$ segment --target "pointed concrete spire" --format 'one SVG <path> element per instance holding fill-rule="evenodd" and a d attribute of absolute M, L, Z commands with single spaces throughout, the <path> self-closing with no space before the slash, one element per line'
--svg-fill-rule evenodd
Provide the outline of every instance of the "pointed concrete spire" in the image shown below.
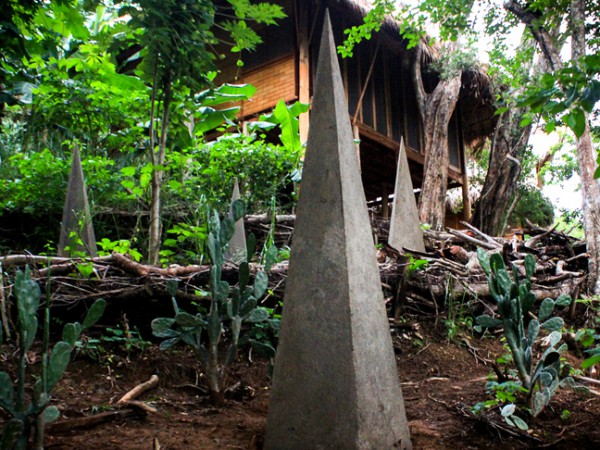
<path fill-rule="evenodd" d="M 425 252 L 425 248 L 423 238 L 423 234 L 420 224 L 417 206 L 413 190 L 406 151 L 403 139 L 401 139 L 397 168 L 394 200 L 390 224 L 388 243 L 397 250 L 402 250 L 403 247 L 421 252 Z"/>
<path fill-rule="evenodd" d="M 97 247 L 83 173 L 79 150 L 78 146 L 75 146 L 73 153 L 66 198 L 64 208 L 58 250 L 59 255 L 64 256 L 72 256 L 76 250 L 78 252 L 83 252 L 92 257 L 97 257 Z M 84 245 L 76 243 L 80 238 Z M 65 247 L 69 247 L 68 251 Z"/>
<path fill-rule="evenodd" d="M 246 238 L 243 218 L 236 222 L 234 233 L 230 241 L 228 250 L 225 256 L 225 260 L 238 264 L 241 262 L 246 260 L 247 254 Z M 238 180 L 236 177 L 235 181 L 232 196 L 230 210 L 229 214 L 230 218 L 233 218 L 233 205 L 235 201 L 240 199 L 240 193 Z"/>
<path fill-rule="evenodd" d="M 315 92 L 290 264 L 286 286 L 280 339 L 276 356 L 265 443 L 266 450 L 305 449 L 405 449 L 411 446 L 396 364 L 380 282 L 371 230 L 335 48 L 329 16 L 327 12 L 321 42 Z"/>

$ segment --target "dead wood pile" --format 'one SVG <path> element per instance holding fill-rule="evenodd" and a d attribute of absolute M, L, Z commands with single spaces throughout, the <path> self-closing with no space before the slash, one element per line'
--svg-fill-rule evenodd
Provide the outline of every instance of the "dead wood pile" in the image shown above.
<path fill-rule="evenodd" d="M 510 239 L 487 236 L 466 223 L 464 231 L 449 229 L 443 232 L 425 231 L 426 254 L 404 249 L 398 251 L 387 245 L 389 221 L 375 217 L 372 221 L 374 237 L 379 247 L 377 255 L 386 302 L 397 311 L 406 308 L 418 313 L 438 312 L 449 299 L 459 299 L 464 302 L 474 300 L 487 300 L 490 295 L 486 279 L 476 257 L 476 247 L 502 254 L 506 262 L 516 265 L 522 274 L 524 257 L 528 253 L 536 256 L 537 262 L 533 285 L 536 298 L 555 297 L 564 293 L 575 297 L 584 286 L 586 278 L 587 258 L 584 242 L 555 230 L 546 230 L 531 226 L 524 231 L 525 238 L 517 236 Z M 209 276 L 209 266 L 175 266 L 160 268 L 140 264 L 121 254 L 114 254 L 85 261 L 32 255 L 13 255 L 0 257 L 0 270 L 4 271 L 0 300 L 5 315 L 15 269 L 29 265 L 35 278 L 41 283 L 43 292 L 47 282 L 53 306 L 61 305 L 76 308 L 91 304 L 96 298 L 104 298 L 114 310 L 133 310 L 137 315 L 147 313 L 150 319 L 158 314 L 170 314 L 171 302 L 166 287 L 166 281 L 176 277 L 179 281 L 178 300 L 182 306 L 209 301 L 206 293 Z M 246 227 L 264 240 L 266 235 L 271 232 L 278 246 L 291 245 L 294 216 L 277 216 L 273 221 L 265 216 L 246 217 Z M 287 270 L 287 261 L 272 266 L 269 273 L 270 293 L 265 302 L 269 307 L 282 298 Z M 233 265 L 225 265 L 222 277 L 233 284 L 237 281 L 237 268 Z M 83 276 L 77 269 L 82 263 L 93 266 L 93 276 Z M 415 271 L 409 260 L 411 255 L 414 260 L 424 260 L 428 263 Z M 251 264 L 252 274 L 263 268 L 258 264 Z"/>

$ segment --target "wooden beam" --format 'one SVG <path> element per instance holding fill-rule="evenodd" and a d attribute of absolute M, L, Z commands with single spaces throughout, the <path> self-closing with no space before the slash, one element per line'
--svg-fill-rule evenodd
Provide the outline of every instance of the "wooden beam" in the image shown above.
<path fill-rule="evenodd" d="M 379 40 L 372 60 L 372 61 L 365 79 L 363 87 L 358 100 L 355 114 L 352 120 L 352 125 L 356 124 L 359 114 L 362 108 L 362 104 L 365 93 L 370 81 L 379 50 L 380 44 Z"/>
<path fill-rule="evenodd" d="M 310 41 L 310 31 L 308 28 L 308 9 L 300 7 L 296 9 L 296 21 L 298 41 L 298 98 L 301 103 L 310 103 L 310 55 L 309 51 Z M 308 138 L 309 122 L 309 113 L 308 111 L 299 115 L 299 127 L 300 141 L 305 144 Z"/>

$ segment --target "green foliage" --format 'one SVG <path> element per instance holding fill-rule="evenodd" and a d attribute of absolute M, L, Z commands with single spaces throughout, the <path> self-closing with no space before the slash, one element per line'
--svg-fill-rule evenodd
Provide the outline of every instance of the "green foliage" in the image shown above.
<path fill-rule="evenodd" d="M 270 130 L 278 126 L 281 132 L 279 136 L 282 144 L 289 152 L 298 153 L 302 150 L 302 146 L 299 135 L 299 115 L 309 110 L 309 105 L 297 102 L 289 106 L 282 100 L 280 100 L 271 114 L 260 116 L 259 121 L 249 123 L 250 130 Z"/>
<path fill-rule="evenodd" d="M 407 49 L 415 47 L 426 35 L 425 29 L 428 22 L 439 25 L 439 36 L 442 41 L 455 41 L 460 34 L 467 34 L 473 31 L 473 25 L 469 18 L 473 4 L 473 0 L 423 0 L 409 4 L 404 4 L 391 0 L 374 0 L 371 8 L 365 16 L 362 24 L 344 31 L 347 37 L 344 43 L 338 47 L 338 52 L 344 57 L 351 57 L 354 46 L 365 40 L 371 39 L 372 35 L 380 30 L 386 18 L 395 21 L 399 28 L 399 33 L 407 42 Z"/>
<path fill-rule="evenodd" d="M 206 196 L 206 201 L 215 207 L 222 209 L 227 206 L 231 198 L 231 187 L 237 177 L 240 187 L 241 194 L 249 209 L 254 211 L 263 210 L 269 207 L 274 196 L 294 180 L 300 163 L 301 150 L 266 143 L 253 137 L 231 134 L 197 148 L 173 153 L 168 159 L 168 167 L 173 171 L 168 182 L 173 191 L 173 201 L 179 204 L 185 204 L 186 199 L 197 199 L 202 194 Z M 293 200 L 281 198 L 283 206 Z M 172 203 L 167 199 L 166 204 Z"/>
<path fill-rule="evenodd" d="M 238 284 L 232 287 L 222 279 L 222 268 L 225 263 L 224 256 L 234 232 L 236 221 L 242 218 L 245 210 L 243 202 L 239 199 L 233 206 L 233 218 L 225 217 L 221 219 L 216 211 L 208 209 L 208 231 L 207 246 L 210 263 L 210 281 L 209 286 L 211 303 L 208 314 L 197 313 L 193 315 L 180 310 L 175 299 L 178 282 L 172 280 L 168 286 L 173 302 L 175 313 L 175 318 L 157 318 L 152 321 L 153 335 L 165 339 L 159 347 L 164 350 L 182 342 L 192 347 L 206 371 L 212 400 L 217 403 L 222 402 L 222 383 L 227 367 L 235 361 L 238 349 L 242 345 L 249 344 L 255 349 L 273 356 L 274 350 L 270 343 L 260 340 L 253 339 L 248 335 L 240 338 L 243 322 L 257 324 L 270 321 L 270 312 L 265 308 L 257 306 L 259 300 L 266 292 L 268 280 L 267 274 L 262 271 L 256 273 L 254 283 L 250 285 L 250 276 L 249 259 L 254 253 L 255 241 L 252 234 L 248 239 L 247 259 L 238 265 Z M 228 331 L 230 343 L 224 359 L 219 357 L 219 345 L 225 329 Z M 207 337 L 206 342 L 203 336 L 206 332 Z"/>
<path fill-rule="evenodd" d="M 531 85 L 520 99 L 519 105 L 530 108 L 532 112 L 541 114 L 553 130 L 556 126 L 562 124 L 570 128 L 577 137 L 581 137 L 585 129 L 587 122 L 586 113 L 591 113 L 600 98 L 600 82 L 596 77 L 600 70 L 600 56 L 595 54 L 585 56 L 577 61 L 571 62 L 563 68 L 541 75 L 535 84 Z"/>
<path fill-rule="evenodd" d="M 15 292 L 18 316 L 17 329 L 19 339 L 18 362 L 16 387 L 7 372 L 0 372 L 0 407 L 10 418 L 3 431 L 0 449 L 27 449 L 31 431 L 35 428 L 34 448 L 42 448 L 44 424 L 55 420 L 60 416 L 56 407 L 48 405 L 51 399 L 50 393 L 64 373 L 70 361 L 71 353 L 82 332 L 95 324 L 103 314 L 105 307 L 105 300 L 98 300 L 90 308 L 82 324 L 77 322 L 66 324 L 63 330 L 62 340 L 57 342 L 50 352 L 48 338 L 50 324 L 49 303 L 47 298 L 43 327 L 43 336 L 42 369 L 34 386 L 30 401 L 26 401 L 25 388 L 27 361 L 26 356 L 33 344 L 38 328 L 38 310 L 41 292 L 37 283 L 31 279 L 29 268 L 23 272 L 19 271 L 15 277 Z"/>
<path fill-rule="evenodd" d="M 532 223 L 544 227 L 550 226 L 554 221 L 554 208 L 550 200 L 542 194 L 540 190 L 536 187 L 525 185 L 518 186 L 517 194 L 520 196 L 518 202 L 509 220 L 510 223 L 518 224 L 522 226 L 526 225 L 526 219 Z"/>
<path fill-rule="evenodd" d="M 76 340 L 75 347 L 76 351 L 98 362 L 105 364 L 113 364 L 116 354 L 120 352 L 129 355 L 133 353 L 143 353 L 152 343 L 147 341 L 142 337 L 137 328 L 130 329 L 125 319 L 122 326 L 118 325 L 114 327 L 107 327 L 105 331 L 99 337 L 95 338 L 84 336 Z"/>
<path fill-rule="evenodd" d="M 458 49 L 454 51 L 446 51 L 441 54 L 439 58 L 435 60 L 428 66 L 428 70 L 438 73 L 442 80 L 448 80 L 456 76 L 466 70 L 478 68 L 476 49 L 472 46 L 468 46 L 464 49 Z"/>
<path fill-rule="evenodd" d="M 528 319 L 534 305 L 535 297 L 531 290 L 531 278 L 535 271 L 535 258 L 531 255 L 526 255 L 524 265 L 526 274 L 525 279 L 520 283 L 518 270 L 514 265 L 512 277 L 507 270 L 501 255 L 497 253 L 489 255 L 483 249 L 478 249 L 479 262 L 487 275 L 491 293 L 497 305 L 498 318 L 483 314 L 475 319 L 480 328 L 491 328 L 502 326 L 522 386 L 528 391 L 528 405 L 535 417 L 548 405 L 551 397 L 559 386 L 560 356 L 566 349 L 566 344 L 556 348 L 562 337 L 561 331 L 565 322 L 559 317 L 551 317 L 555 307 L 565 307 L 571 303 L 570 297 L 561 294 L 555 301 L 547 297 L 540 306 L 537 318 Z M 534 366 L 534 349 L 540 330 L 548 330 L 548 346 Z"/>
<path fill-rule="evenodd" d="M 101 248 L 98 252 L 98 256 L 105 256 L 109 255 L 113 252 L 115 252 L 130 256 L 134 261 L 138 262 L 142 259 L 142 254 L 137 250 L 130 245 L 132 245 L 131 241 L 121 239 L 123 240 L 112 241 L 106 238 L 104 238 L 97 242 L 97 245 Z"/>

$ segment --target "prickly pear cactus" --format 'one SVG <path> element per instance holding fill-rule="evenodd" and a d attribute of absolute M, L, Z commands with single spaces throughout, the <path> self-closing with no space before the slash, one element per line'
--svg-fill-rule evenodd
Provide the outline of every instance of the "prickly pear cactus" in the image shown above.
<path fill-rule="evenodd" d="M 33 344 L 38 328 L 38 310 L 41 294 L 38 284 L 31 279 L 29 267 L 23 272 L 18 272 L 15 277 L 15 292 L 18 316 L 19 356 L 18 378 L 15 387 L 7 372 L 0 372 L 0 406 L 11 418 L 4 427 L 0 441 L 0 450 L 27 448 L 32 429 L 36 430 L 33 448 L 42 448 L 44 424 L 56 420 L 60 415 L 57 407 L 48 405 L 51 399 L 50 393 L 64 373 L 69 363 L 74 344 L 84 330 L 96 323 L 103 314 L 105 307 L 104 299 L 96 301 L 89 310 L 82 325 L 78 323 L 66 324 L 63 330 L 63 340 L 56 343 L 51 351 L 45 346 L 42 357 L 42 372 L 34 387 L 31 399 L 28 405 L 25 396 L 25 383 L 27 364 L 25 356 Z M 48 312 L 44 321 L 44 336 L 48 334 L 50 324 Z"/>
<path fill-rule="evenodd" d="M 524 263 L 526 275 L 524 280 L 520 282 L 517 268 L 513 266 L 512 277 L 505 265 L 501 255 L 497 254 L 488 255 L 484 250 L 478 248 L 478 257 L 481 265 L 487 275 L 491 294 L 497 305 L 498 318 L 487 315 L 478 316 L 475 323 L 484 328 L 502 327 L 522 384 L 529 392 L 528 400 L 534 417 L 538 415 L 549 402 L 552 395 L 559 386 L 560 354 L 566 350 L 566 344 L 556 348 L 562 338 L 561 331 L 564 325 L 563 318 L 551 316 L 556 307 L 565 307 L 571 303 L 571 297 L 562 294 L 555 300 L 547 298 L 541 303 L 537 317 L 529 319 L 536 298 L 531 290 L 531 280 L 534 274 L 536 261 L 532 255 L 526 255 Z M 537 363 L 533 366 L 533 348 L 541 329 L 550 332 L 548 348 L 542 353 Z"/>
<path fill-rule="evenodd" d="M 152 321 L 153 335 L 166 339 L 160 345 L 160 349 L 167 349 L 181 341 L 193 347 L 201 363 L 206 370 L 209 388 L 213 400 L 217 402 L 221 394 L 221 383 L 226 369 L 236 358 L 238 349 L 242 344 L 249 343 L 254 346 L 264 346 L 260 350 L 269 352 L 264 343 L 253 342 L 249 339 L 239 339 L 243 322 L 256 323 L 266 321 L 269 317 L 269 312 L 264 308 L 257 306 L 259 300 L 266 292 L 268 281 L 267 273 L 260 271 L 256 273 L 254 281 L 250 286 L 250 261 L 255 249 L 255 238 L 251 234 L 247 240 L 247 248 L 245 260 L 238 265 L 238 283 L 234 287 L 221 278 L 223 265 L 225 261 L 224 256 L 234 232 L 235 222 L 243 217 L 245 208 L 242 200 L 236 200 L 232 206 L 233 217 L 220 218 L 216 211 L 209 213 L 209 231 L 207 242 L 210 264 L 210 288 L 211 300 L 209 312 L 204 316 L 200 313 L 193 315 L 179 310 L 175 298 L 177 287 L 176 282 L 168 286 L 175 310 L 175 318 L 157 318 Z M 225 326 L 229 325 L 231 343 L 223 361 L 219 360 L 218 348 Z M 207 339 L 203 341 L 204 331 L 207 335 Z M 274 353 L 272 346 L 270 350 Z"/>

